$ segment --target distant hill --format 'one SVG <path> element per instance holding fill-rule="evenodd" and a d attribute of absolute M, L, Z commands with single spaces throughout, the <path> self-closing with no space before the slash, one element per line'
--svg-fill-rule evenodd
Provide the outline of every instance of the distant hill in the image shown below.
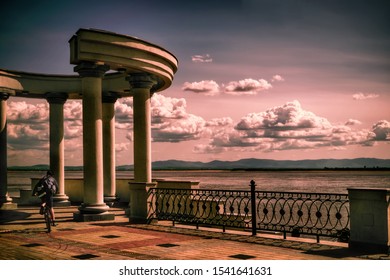
<path fill-rule="evenodd" d="M 251 158 L 247 159 L 243 159 L 235 161 L 219 161 L 217 160 L 205 163 L 174 160 L 162 161 L 157 161 L 152 163 L 153 169 L 328 169 L 352 168 L 355 169 L 367 169 L 390 168 L 390 160 L 385 159 L 367 158 L 345 159 L 330 159 L 308 160 L 278 160 L 260 159 Z"/>
<path fill-rule="evenodd" d="M 10 166 L 7 168 L 8 170 L 23 171 L 40 171 L 47 170 L 49 169 L 49 165 L 45 164 L 38 164 L 40 165 L 26 166 Z"/>
<path fill-rule="evenodd" d="M 329 159 L 307 160 L 274 160 L 249 158 L 235 161 L 220 161 L 218 160 L 207 162 L 174 160 L 158 161 L 152 163 L 152 168 L 155 169 L 165 170 L 190 169 L 202 169 L 206 170 L 221 169 L 242 169 L 246 170 L 257 169 L 390 169 L 390 159 L 365 158 L 345 159 Z M 18 166 L 8 167 L 9 170 L 46 170 L 50 167 L 47 165 L 35 165 L 33 166 Z M 133 165 L 122 165 L 117 167 L 117 171 L 133 170 Z M 83 170 L 83 166 L 68 166 L 64 169 L 71 171 Z"/>

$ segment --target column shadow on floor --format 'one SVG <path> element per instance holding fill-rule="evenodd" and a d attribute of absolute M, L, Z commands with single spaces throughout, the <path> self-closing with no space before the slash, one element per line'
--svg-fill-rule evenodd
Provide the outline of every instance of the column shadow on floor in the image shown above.
<path fill-rule="evenodd" d="M 14 221 L 27 219 L 27 218 L 31 216 L 31 213 L 24 212 L 20 211 L 12 210 L 0 210 L 0 224 L 6 224 Z"/>

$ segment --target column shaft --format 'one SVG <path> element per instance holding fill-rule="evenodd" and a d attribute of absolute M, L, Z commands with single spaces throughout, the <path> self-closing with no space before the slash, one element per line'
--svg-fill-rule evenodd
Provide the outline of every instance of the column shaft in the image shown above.
<path fill-rule="evenodd" d="M 133 110 L 134 114 L 134 176 L 136 182 L 151 182 L 151 127 L 150 104 L 150 94 L 148 89 L 139 88 L 134 90 L 134 100 L 133 102 L 134 106 Z"/>
<path fill-rule="evenodd" d="M 7 165 L 7 100 L 9 96 L 7 93 L 0 93 L 0 209 L 11 208 L 15 208 L 16 204 L 12 203 L 12 199 L 8 196 Z"/>
<path fill-rule="evenodd" d="M 84 185 L 87 190 L 84 194 L 84 202 L 88 204 L 103 204 L 103 169 L 102 146 L 102 121 L 101 96 L 101 82 L 100 78 L 85 77 L 82 82 L 83 92 L 83 147 L 84 151 L 83 155 L 84 161 Z"/>
<path fill-rule="evenodd" d="M 118 98 L 114 95 L 108 93 L 104 93 L 102 98 L 103 104 L 102 103 L 103 111 L 103 153 L 104 195 L 104 201 L 107 203 L 113 203 L 116 199 L 116 175 L 115 140 L 115 103 Z"/>
<path fill-rule="evenodd" d="M 64 104 L 67 98 L 67 94 L 61 93 L 47 93 L 46 97 L 50 105 L 49 113 L 50 115 L 50 168 L 53 172 L 59 186 L 59 189 L 57 195 L 55 195 L 54 200 L 55 204 L 64 206 L 70 204 L 69 198 L 65 194 L 65 175 L 64 152 L 64 116 L 63 112 Z"/>
<path fill-rule="evenodd" d="M 134 142 L 134 174 L 135 182 L 144 182 L 148 183 L 152 182 L 151 137 L 151 88 L 156 84 L 156 80 L 151 75 L 145 74 L 133 74 L 127 79 L 132 87 L 133 99 L 133 116 Z"/>

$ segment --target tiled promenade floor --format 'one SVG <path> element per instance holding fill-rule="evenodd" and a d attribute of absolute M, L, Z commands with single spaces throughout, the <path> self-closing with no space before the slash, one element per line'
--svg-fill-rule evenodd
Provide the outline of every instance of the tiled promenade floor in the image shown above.
<path fill-rule="evenodd" d="M 42 216 L 38 214 L 39 207 L 20 207 L 16 210 L 0 210 L 0 259 L 7 260 L 28 260 L 33 259 L 50 260 L 54 259 L 59 260 L 93 259 L 108 260 L 124 260 L 128 259 L 149 260 L 212 260 L 256 259 L 269 260 L 299 260 L 390 259 L 389 255 L 377 254 L 369 255 L 350 251 L 345 243 L 318 243 L 311 241 L 288 238 L 284 240 L 276 236 L 272 238 L 261 234 L 255 237 L 245 233 L 224 232 L 208 229 L 201 229 L 197 230 L 193 227 L 173 227 L 166 224 L 150 225 L 132 225 L 124 215 L 124 210 L 119 208 L 111 209 L 116 215 L 115 221 L 87 222 L 73 222 L 73 213 L 77 211 L 77 207 L 56 208 L 56 212 L 58 224 L 50 234 L 46 232 Z"/>

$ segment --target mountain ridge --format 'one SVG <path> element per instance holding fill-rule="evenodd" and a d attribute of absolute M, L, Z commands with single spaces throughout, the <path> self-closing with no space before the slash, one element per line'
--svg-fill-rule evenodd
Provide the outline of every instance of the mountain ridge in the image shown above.
<path fill-rule="evenodd" d="M 172 160 L 164 161 L 159 161 L 153 162 L 153 168 L 157 169 L 168 168 L 180 168 L 182 169 L 190 167 L 194 169 L 198 168 L 203 169 L 310 169 L 357 168 L 390 168 L 390 159 L 365 158 L 345 159 L 327 159 L 305 160 L 277 160 L 265 159 L 248 158 L 235 161 L 224 161 L 216 160 L 204 163 L 197 161 L 193 162 L 189 161 Z"/>
<path fill-rule="evenodd" d="M 390 159 L 366 158 L 342 159 L 321 159 L 289 160 L 276 160 L 268 159 L 246 158 L 234 161 L 227 161 L 215 160 L 207 162 L 194 161 L 174 160 L 156 161 L 152 163 L 152 168 L 157 170 L 194 169 L 214 170 L 219 169 L 225 169 L 229 170 L 236 169 L 243 169 L 247 170 L 256 169 L 273 169 L 277 170 L 282 169 L 386 169 L 390 168 Z M 10 170 L 46 170 L 50 167 L 45 164 L 38 164 L 40 165 L 28 166 L 13 166 L 7 168 Z M 121 165 L 116 167 L 118 171 L 132 170 L 134 165 Z M 66 166 L 65 169 L 69 171 L 83 170 L 83 166 Z"/>

